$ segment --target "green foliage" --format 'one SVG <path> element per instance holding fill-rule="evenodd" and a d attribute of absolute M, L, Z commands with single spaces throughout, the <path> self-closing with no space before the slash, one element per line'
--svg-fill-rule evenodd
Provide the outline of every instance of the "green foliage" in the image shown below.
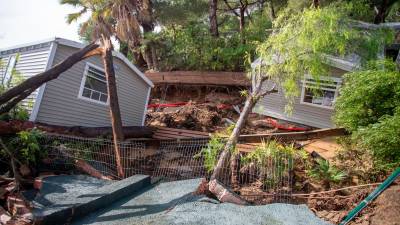
<path fill-rule="evenodd" d="M 224 139 L 221 137 L 217 135 L 213 135 L 210 140 L 206 148 L 201 149 L 200 155 L 196 155 L 196 157 L 203 156 L 204 158 L 204 165 L 207 171 L 208 172 L 209 172 L 213 171 L 215 166 L 217 163 L 219 154 L 221 153 L 224 147 L 225 143 Z"/>
<path fill-rule="evenodd" d="M 273 140 L 266 142 L 262 142 L 256 149 L 241 159 L 242 165 L 249 165 L 253 162 L 262 172 L 261 178 L 263 181 L 264 185 L 268 186 L 275 185 L 283 175 L 289 173 L 290 168 L 294 168 L 293 167 L 294 162 L 301 163 L 308 157 L 306 152 L 303 150 L 296 150 L 293 145 L 285 145 L 281 144 Z"/>
<path fill-rule="evenodd" d="M 400 127 L 400 74 L 394 62 L 382 60 L 384 61 L 371 61 L 366 67 L 354 72 L 345 75 L 345 85 L 341 88 L 341 93 L 335 105 L 335 114 L 334 118 L 337 124 L 352 132 L 352 141 L 356 148 L 360 148 L 366 150 L 372 155 L 374 162 L 374 167 L 379 170 L 388 170 L 400 165 L 400 135 L 399 131 Z"/>
<path fill-rule="evenodd" d="M 388 13 L 386 20 L 388 22 L 396 22 L 400 21 L 400 3 L 398 0 L 397 2 L 393 4 Z"/>
<path fill-rule="evenodd" d="M 29 112 L 20 104 L 19 104 L 7 113 L 0 115 L 0 121 L 17 120 L 28 120 L 29 118 Z M 24 78 L 21 74 L 16 68 L 12 68 L 9 82 L 5 83 L 0 83 L 0 94 L 4 92 L 10 88 L 24 81 Z M 4 68 L 3 62 L 0 59 L 0 68 Z M 17 64 L 20 56 L 18 53 L 16 56 L 16 62 Z"/>
<path fill-rule="evenodd" d="M 315 80 L 319 81 L 320 76 L 328 73 L 329 66 L 328 65 L 329 59 L 326 55 L 343 56 L 353 53 L 357 53 L 366 61 L 376 58 L 383 45 L 393 38 L 393 33 L 383 30 L 361 30 L 354 27 L 354 23 L 348 15 L 348 8 L 344 4 L 336 5 L 334 4 L 329 6 L 317 9 L 312 8 L 299 12 L 292 12 L 282 13 L 275 21 L 273 27 L 275 31 L 265 42 L 258 46 L 257 51 L 261 58 L 270 65 L 264 69 L 264 73 L 283 87 L 285 95 L 289 102 L 287 111 L 290 111 L 294 98 L 300 93 L 297 81 L 301 79 L 306 74 L 310 74 Z"/>
<path fill-rule="evenodd" d="M 176 23 L 162 27 L 160 32 L 145 36 L 145 42 L 157 46 L 157 55 L 160 60 L 160 70 L 203 70 L 226 71 L 244 71 L 246 67 L 245 62 L 246 55 L 254 56 L 256 46 L 267 38 L 266 29 L 271 27 L 271 21 L 261 12 L 256 12 L 252 14 L 252 19 L 245 28 L 243 34 L 237 33 L 237 22 L 233 16 L 226 16 L 225 21 L 219 28 L 220 32 L 220 37 L 212 37 L 209 32 L 209 25 L 205 23 L 199 18 L 188 21 L 183 25 Z"/>
<path fill-rule="evenodd" d="M 330 164 L 328 160 L 322 159 L 318 159 L 316 164 L 315 167 L 310 170 L 307 171 L 308 176 L 315 179 L 319 181 L 322 181 L 326 188 L 329 188 L 331 183 L 337 183 L 345 179 L 346 177 L 347 176 L 345 172 L 341 171 L 334 166 Z"/>
<path fill-rule="evenodd" d="M 208 10 L 208 0 L 193 0 L 189 1 L 185 0 L 153 0 L 155 18 L 165 26 L 185 25 L 191 22 L 195 21 L 199 19 L 203 19 L 207 16 Z"/>
<path fill-rule="evenodd" d="M 42 136 L 42 132 L 36 129 L 31 129 L 33 130 L 19 132 L 15 137 L 11 137 L 7 143 L 8 148 L 11 150 L 16 157 L 18 159 L 22 162 L 28 164 L 36 164 L 39 160 L 47 155 L 46 149 L 41 148 L 39 141 Z"/>
<path fill-rule="evenodd" d="M 204 165 L 208 173 L 214 170 L 214 168 L 218 161 L 218 157 L 219 155 L 222 151 L 225 145 L 226 139 L 225 141 L 226 136 L 227 136 L 233 131 L 234 125 L 230 125 L 226 130 L 221 132 L 222 133 L 217 133 L 213 134 L 208 144 L 207 143 L 207 147 L 202 149 L 199 154 L 196 155 L 195 158 L 203 157 L 204 161 Z"/>
<path fill-rule="evenodd" d="M 341 95 L 339 96 L 335 105 L 335 120 L 337 124 L 344 127 L 350 131 L 356 131 L 358 128 L 370 125 L 376 123 L 384 116 L 393 116 L 397 108 L 400 108 L 400 74 L 394 63 L 387 61 L 373 61 L 364 69 L 349 73 L 344 76 L 345 84 L 340 91 Z"/>
<path fill-rule="evenodd" d="M 158 56 L 161 59 L 160 66 L 162 70 L 173 70 L 177 69 L 184 70 L 212 70 L 235 71 L 244 71 L 244 59 L 246 52 L 254 52 L 255 47 L 250 44 L 243 44 L 238 33 L 233 34 L 226 38 L 221 37 L 217 38 L 212 37 L 209 33 L 207 25 L 194 23 L 192 23 L 184 27 L 179 26 L 172 29 L 165 29 L 159 33 L 157 39 L 161 48 L 159 48 Z"/>
<path fill-rule="evenodd" d="M 397 109 L 393 116 L 387 115 L 382 116 L 377 122 L 369 125 L 365 127 L 359 128 L 357 132 L 354 133 L 354 139 L 359 142 L 360 146 L 365 149 L 369 150 L 375 159 L 375 166 L 388 171 L 389 169 L 394 168 L 400 166 L 400 107 L 397 107 Z"/>
<path fill-rule="evenodd" d="M 294 157 L 297 152 L 293 147 L 292 145 L 287 146 L 279 143 L 276 141 L 272 140 L 267 142 L 262 142 L 255 150 L 243 157 L 241 161 L 245 164 L 251 163 L 252 162 L 256 162 L 256 164 L 262 167 L 265 167 L 271 158 L 275 158 L 279 160 L 284 160 L 287 156 Z M 276 163 L 279 164 L 281 163 Z"/>
<path fill-rule="evenodd" d="M 105 146 L 107 146 L 108 145 L 104 143 L 108 140 L 104 138 L 99 138 L 91 142 L 87 142 L 76 140 L 69 141 L 62 143 L 64 144 L 58 143 L 53 143 L 53 145 L 60 145 L 66 147 L 68 151 L 74 158 L 88 160 L 93 160 L 93 153 L 97 152 Z"/>

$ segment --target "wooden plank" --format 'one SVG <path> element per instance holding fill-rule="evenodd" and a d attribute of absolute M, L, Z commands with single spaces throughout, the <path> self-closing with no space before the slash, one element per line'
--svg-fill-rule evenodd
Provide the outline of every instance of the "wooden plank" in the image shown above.
<path fill-rule="evenodd" d="M 170 128 L 164 127 L 158 127 L 158 130 L 157 128 L 156 132 L 161 131 L 171 131 L 179 133 L 179 134 L 182 133 L 194 134 L 204 136 L 209 136 L 209 133 L 198 131 L 189 130 L 183 129 Z"/>
<path fill-rule="evenodd" d="M 198 138 L 209 137 L 207 136 L 193 134 L 181 133 L 177 133 L 169 131 L 158 131 L 160 132 L 156 132 L 156 134 L 161 135 L 172 135 L 178 137 L 187 137 Z"/>
<path fill-rule="evenodd" d="M 326 137 L 335 136 L 342 136 L 347 134 L 347 133 L 344 128 L 334 128 L 330 129 L 320 129 L 311 131 L 297 132 L 274 133 L 266 134 L 244 135 L 239 136 L 239 141 L 246 142 L 250 142 L 254 143 L 261 142 L 264 140 L 273 139 L 281 141 L 287 141 L 306 140 Z"/>
<path fill-rule="evenodd" d="M 241 86 L 250 86 L 250 82 L 245 73 L 239 72 L 212 72 L 190 71 L 173 71 L 169 72 L 160 72 L 146 73 L 146 75 L 153 83 L 158 84 L 163 84 L 161 83 L 170 84 L 191 84 L 214 85 Z"/>

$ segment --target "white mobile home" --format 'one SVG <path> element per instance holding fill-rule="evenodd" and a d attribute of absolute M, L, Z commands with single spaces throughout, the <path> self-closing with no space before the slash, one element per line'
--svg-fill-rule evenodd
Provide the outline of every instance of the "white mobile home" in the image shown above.
<path fill-rule="evenodd" d="M 333 109 L 333 105 L 338 95 L 338 91 L 342 84 L 342 75 L 356 68 L 359 63 L 359 59 L 354 55 L 353 57 L 346 60 L 339 58 L 329 56 L 328 61 L 330 66 L 330 70 L 329 74 L 320 76 L 320 84 L 319 86 L 322 91 L 322 95 L 315 95 L 311 88 L 316 86 L 316 82 L 309 76 L 305 75 L 303 80 L 299 81 L 301 95 L 294 100 L 293 111 L 289 116 L 285 111 L 285 107 L 287 103 L 282 88 L 277 87 L 278 91 L 275 93 L 270 94 L 259 100 L 253 111 L 260 114 L 284 120 L 306 125 L 319 128 L 328 128 L 334 126 L 332 122 Z M 259 59 L 252 63 L 253 70 L 260 66 L 261 62 Z M 267 86 L 272 86 L 272 84 L 267 81 Z"/>
<path fill-rule="evenodd" d="M 110 126 L 107 90 L 103 65 L 100 56 L 93 56 L 79 62 L 56 79 L 46 83 L 28 97 L 23 103 L 30 113 L 30 121 L 65 126 L 84 126 L 93 127 Z M 80 43 L 60 38 L 53 39 L 12 47 L 5 49 L 0 49 L 0 57 L 3 67 L 0 71 L 0 82 L 4 85 L 11 83 L 13 78 L 11 71 L 14 69 L 25 79 L 44 71 L 59 63 L 85 45 Z M 113 51 L 118 96 L 123 126 L 140 126 L 144 125 L 147 104 L 153 83 L 135 66 L 121 54 Z"/>

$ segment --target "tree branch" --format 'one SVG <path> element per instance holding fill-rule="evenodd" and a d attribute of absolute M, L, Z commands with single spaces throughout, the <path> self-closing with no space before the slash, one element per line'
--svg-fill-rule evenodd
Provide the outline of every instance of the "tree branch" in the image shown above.
<path fill-rule="evenodd" d="M 13 108 L 21 101 L 30 95 L 36 89 L 29 89 L 14 98 L 6 104 L 1 106 L 0 109 L 0 115 L 1 115 L 8 112 Z"/>
<path fill-rule="evenodd" d="M 227 6 L 229 10 L 233 12 L 236 16 L 240 16 L 235 10 L 240 8 L 241 7 L 236 8 L 232 8 L 230 4 L 229 4 L 227 0 L 224 0 L 225 5 Z"/>
<path fill-rule="evenodd" d="M 5 92 L 0 96 L 0 105 L 2 105 L 9 101 L 15 97 L 20 95 L 28 90 L 32 90 L 32 92 L 38 88 L 44 83 L 57 78 L 60 74 L 64 72 L 73 66 L 73 65 L 89 56 L 92 56 L 91 51 L 98 49 L 99 45 L 95 43 L 91 43 L 73 54 L 60 63 L 56 65 L 50 69 L 44 72 L 38 74 L 27 79 L 20 84 L 16 86 L 11 88 Z"/>

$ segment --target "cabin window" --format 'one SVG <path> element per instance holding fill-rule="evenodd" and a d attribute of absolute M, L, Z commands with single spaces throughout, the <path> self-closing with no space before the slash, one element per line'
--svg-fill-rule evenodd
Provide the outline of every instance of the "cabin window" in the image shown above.
<path fill-rule="evenodd" d="M 302 87 L 301 99 L 301 103 L 324 108 L 332 109 L 335 101 L 338 95 L 338 91 L 342 82 L 340 78 L 326 77 L 320 77 L 320 81 L 318 82 L 309 76 L 305 76 Z"/>
<path fill-rule="evenodd" d="M 107 104 L 108 100 L 107 89 L 107 84 L 105 75 L 104 70 L 93 65 L 89 64 L 87 64 L 82 81 L 79 96 L 81 98 L 92 101 L 104 104 Z"/>
<path fill-rule="evenodd" d="M 14 70 L 17 59 L 17 56 L 15 55 L 11 55 L 13 56 L 10 56 L 6 67 L 4 76 L 2 81 L 2 85 L 6 87 L 9 87 L 11 79 L 12 79 L 13 71 Z"/>

